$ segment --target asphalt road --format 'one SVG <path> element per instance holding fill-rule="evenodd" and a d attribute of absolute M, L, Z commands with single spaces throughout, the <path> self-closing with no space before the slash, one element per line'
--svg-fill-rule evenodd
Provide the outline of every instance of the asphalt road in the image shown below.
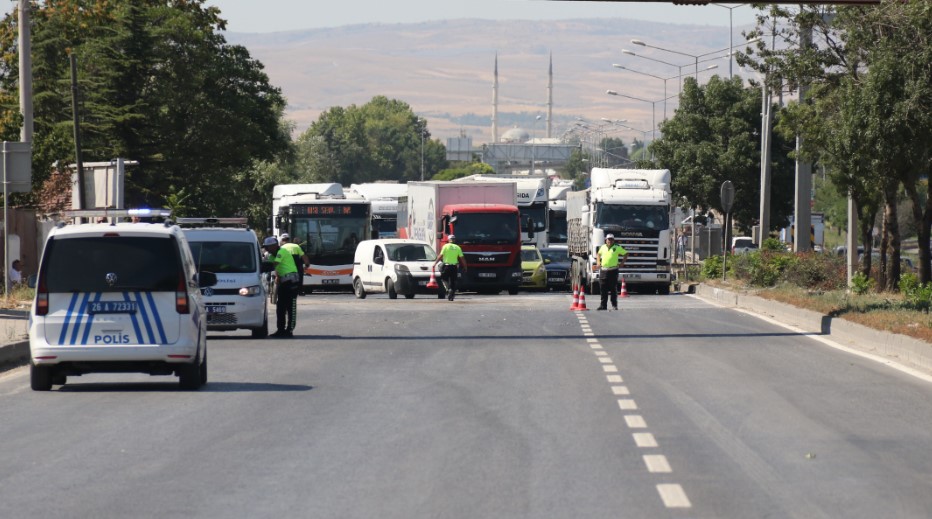
<path fill-rule="evenodd" d="M 932 509 L 932 384 L 755 318 L 681 295 L 632 297 L 621 301 L 621 312 L 597 312 L 591 295 L 588 312 L 571 312 L 567 294 L 463 295 L 453 302 L 425 298 L 390 300 L 380 295 L 357 301 L 351 294 L 314 294 L 299 298 L 300 317 L 295 339 L 252 340 L 247 333 L 212 333 L 209 340 L 209 384 L 199 392 L 179 391 L 174 378 L 137 375 L 88 375 L 46 394 L 29 391 L 27 369 L 17 369 L 0 376 L 0 517 L 149 517 L 488 518 L 705 517 L 712 518 L 927 517 Z"/>

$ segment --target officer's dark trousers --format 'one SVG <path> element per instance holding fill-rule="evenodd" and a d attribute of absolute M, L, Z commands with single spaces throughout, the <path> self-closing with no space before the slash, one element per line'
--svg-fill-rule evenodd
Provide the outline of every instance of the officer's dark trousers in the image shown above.
<path fill-rule="evenodd" d="M 612 307 L 617 307 L 618 289 L 618 279 L 619 268 L 601 268 L 599 275 L 601 300 L 599 308 L 607 308 L 607 303 L 610 295 Z"/>
<path fill-rule="evenodd" d="M 277 330 L 280 332 L 293 331 L 296 325 L 296 299 L 298 284 L 295 282 L 282 282 L 278 288 L 278 301 L 276 306 Z"/>
<path fill-rule="evenodd" d="M 441 280 L 444 286 L 447 296 L 451 294 L 455 294 L 456 288 L 456 282 L 458 274 L 458 265 L 450 265 L 444 264 L 441 273 Z"/>

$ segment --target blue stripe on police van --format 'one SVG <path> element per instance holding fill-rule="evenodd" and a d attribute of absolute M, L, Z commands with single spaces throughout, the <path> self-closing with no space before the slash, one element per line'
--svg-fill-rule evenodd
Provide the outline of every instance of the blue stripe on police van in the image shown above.
<path fill-rule="evenodd" d="M 167 340 L 162 322 L 156 305 L 151 292 L 147 292 L 146 295 L 152 309 L 153 318 L 154 318 L 156 326 L 158 330 L 161 341 L 161 344 L 166 344 Z"/>
<path fill-rule="evenodd" d="M 162 344 L 168 343 L 168 340 L 165 336 L 165 328 L 162 324 L 162 317 L 159 313 L 159 307 L 155 303 L 155 299 L 152 298 L 152 292 L 146 292 L 146 296 L 149 300 L 149 303 L 152 307 L 152 315 L 155 319 L 155 326 L 159 331 L 159 336 L 162 340 Z"/>
<path fill-rule="evenodd" d="M 144 341 L 135 313 L 130 314 L 132 324 L 136 335 L 137 343 L 140 344 L 144 342 Z M 128 292 L 124 291 L 123 294 L 125 301 L 131 302 L 132 300 L 130 297 Z"/>
<path fill-rule="evenodd" d="M 92 314 L 88 316 L 88 320 L 86 325 L 84 334 L 82 338 L 81 345 L 87 345 L 90 333 L 93 323 L 95 316 Z M 98 292 L 95 297 L 94 300 L 95 303 L 99 303 L 103 292 Z"/>
<path fill-rule="evenodd" d="M 156 340 L 155 335 L 154 335 L 145 303 L 140 292 L 135 292 L 136 301 L 147 333 L 148 335 L 149 343 L 154 344 Z"/>
<path fill-rule="evenodd" d="M 59 346 L 65 344 L 70 319 L 73 314 L 74 308 L 78 299 L 79 293 L 75 292 L 72 296 L 70 303 L 63 322 L 60 336 L 58 342 Z"/>
<path fill-rule="evenodd" d="M 69 345 L 76 345 L 77 338 L 81 325 L 82 318 L 85 313 L 87 308 L 87 304 L 90 298 L 90 293 L 85 293 L 80 306 L 76 315 L 75 323 L 72 331 L 72 335 L 70 340 Z"/>

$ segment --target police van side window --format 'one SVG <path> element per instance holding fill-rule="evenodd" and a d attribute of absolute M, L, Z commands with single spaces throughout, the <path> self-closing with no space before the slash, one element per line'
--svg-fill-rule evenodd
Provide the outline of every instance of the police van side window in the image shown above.
<path fill-rule="evenodd" d="M 46 287 L 51 292 L 118 292 L 126 290 L 139 291 L 177 291 L 180 276 L 184 275 L 178 242 L 170 237 L 87 237 L 83 238 L 52 239 L 47 246 L 44 272 Z"/>

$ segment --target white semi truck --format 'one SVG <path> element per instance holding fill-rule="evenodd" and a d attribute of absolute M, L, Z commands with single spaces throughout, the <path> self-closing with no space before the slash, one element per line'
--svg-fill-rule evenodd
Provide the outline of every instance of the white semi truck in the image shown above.
<path fill-rule="evenodd" d="M 370 202 L 372 214 L 372 238 L 398 238 L 398 223 L 397 218 L 399 206 L 399 199 L 407 194 L 407 184 L 394 182 L 375 182 L 369 183 L 352 184 L 346 192 L 347 198 L 361 198 Z"/>
<path fill-rule="evenodd" d="M 573 190 L 573 182 L 569 180 L 561 179 L 552 182 L 549 190 L 548 213 L 548 241 L 550 245 L 567 243 L 567 194 Z"/>
<path fill-rule="evenodd" d="M 516 184 L 516 198 L 515 202 L 522 216 L 522 243 L 542 248 L 548 246 L 548 208 L 550 184 L 550 180 L 548 176 L 504 175 L 472 175 L 456 179 L 455 182 L 504 182 Z"/>
<path fill-rule="evenodd" d="M 670 170 L 648 170 L 593 168 L 591 175 L 591 188 L 581 191 L 567 193 L 568 249 L 572 261 L 571 274 L 573 281 L 590 294 L 599 293 L 599 265 L 595 251 L 604 244 L 606 234 L 614 234 L 616 243 L 622 245 L 628 252 L 626 263 L 620 270 L 620 275 L 631 289 L 655 291 L 661 294 L 669 294 L 672 275 L 671 268 L 672 246 Z"/>

